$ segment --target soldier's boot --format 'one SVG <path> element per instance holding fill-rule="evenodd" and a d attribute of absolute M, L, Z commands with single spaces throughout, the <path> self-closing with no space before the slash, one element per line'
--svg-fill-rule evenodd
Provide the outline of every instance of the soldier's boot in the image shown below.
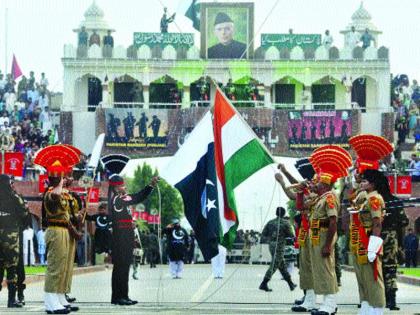
<path fill-rule="evenodd" d="M 18 302 L 17 302 L 15 298 L 16 296 L 16 285 L 13 283 L 8 283 L 8 302 L 7 307 L 10 308 L 21 308 L 22 306 L 23 305 Z"/>
<path fill-rule="evenodd" d="M 2 268 L 0 268 L 0 291 L 2 290 L 2 286 L 4 278 L 4 269 Z"/>
<path fill-rule="evenodd" d="M 263 290 L 267 292 L 271 292 L 273 290 L 268 287 L 268 282 L 271 280 L 267 278 L 264 278 L 262 282 L 259 287 L 260 290 Z"/>
<path fill-rule="evenodd" d="M 289 276 L 285 278 L 285 280 L 289 286 L 289 288 L 292 292 L 297 286 L 297 285 L 293 283 L 293 282 L 290 276 Z"/>
<path fill-rule="evenodd" d="M 136 264 L 134 264 L 133 269 L 133 278 L 134 280 L 138 280 L 138 265 Z"/>
<path fill-rule="evenodd" d="M 385 294 L 386 308 L 389 308 L 390 306 L 390 290 L 385 290 Z"/>
<path fill-rule="evenodd" d="M 18 302 L 22 304 L 23 305 L 27 304 L 25 302 L 24 292 L 24 289 L 26 289 L 26 284 L 23 284 L 18 286 L 17 291 Z"/>
<path fill-rule="evenodd" d="M 306 292 L 306 290 L 303 290 L 304 294 L 302 298 L 301 299 L 297 299 L 294 301 L 294 305 L 300 305 L 304 303 Z"/>
<path fill-rule="evenodd" d="M 390 292 L 389 293 L 387 307 L 392 311 L 399 311 L 400 309 L 396 304 L 396 289 L 392 289 L 388 291 Z"/>

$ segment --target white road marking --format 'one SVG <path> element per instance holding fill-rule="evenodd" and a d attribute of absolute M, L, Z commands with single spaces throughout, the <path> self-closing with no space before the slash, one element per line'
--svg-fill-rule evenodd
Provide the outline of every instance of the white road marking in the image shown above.
<path fill-rule="evenodd" d="M 206 281 L 203 284 L 196 292 L 192 297 L 190 301 L 193 302 L 199 302 L 210 285 L 213 281 L 214 278 L 213 275 L 210 275 Z"/>

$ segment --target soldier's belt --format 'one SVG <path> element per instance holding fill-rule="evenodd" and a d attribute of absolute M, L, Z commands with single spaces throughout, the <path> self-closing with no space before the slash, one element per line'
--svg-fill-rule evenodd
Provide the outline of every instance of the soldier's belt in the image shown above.
<path fill-rule="evenodd" d="M 65 220 L 53 219 L 48 219 L 47 221 L 48 227 L 59 227 L 68 228 L 69 224 L 69 222 Z"/>

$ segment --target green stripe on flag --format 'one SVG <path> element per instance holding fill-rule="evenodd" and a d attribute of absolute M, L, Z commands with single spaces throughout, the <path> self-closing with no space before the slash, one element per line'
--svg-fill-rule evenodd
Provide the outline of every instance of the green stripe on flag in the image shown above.
<path fill-rule="evenodd" d="M 257 138 L 249 142 L 237 151 L 225 164 L 225 183 L 228 205 L 235 213 L 238 219 L 234 189 L 253 174 L 268 165 L 274 163 L 274 161 L 267 151 L 263 148 Z M 229 232 L 224 235 L 223 238 L 222 244 L 228 248 L 231 248 L 236 237 L 236 233 L 239 222 L 239 220 L 237 220 L 236 224 L 230 228 Z"/>

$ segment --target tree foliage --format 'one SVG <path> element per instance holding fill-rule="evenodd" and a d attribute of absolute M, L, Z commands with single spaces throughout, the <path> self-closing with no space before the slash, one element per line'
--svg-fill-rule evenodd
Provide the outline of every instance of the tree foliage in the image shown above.
<path fill-rule="evenodd" d="M 158 184 L 161 196 L 161 204 L 162 216 L 161 221 L 163 226 L 165 226 L 171 222 L 175 218 L 180 218 L 183 214 L 183 204 L 182 199 L 178 191 L 167 183 L 165 180 L 161 179 Z M 134 193 L 139 191 L 149 184 L 153 176 L 158 176 L 157 170 L 153 171 L 152 167 L 145 163 L 142 165 L 138 166 L 134 173 L 134 177 L 126 180 L 129 193 Z M 158 191 L 156 188 L 149 197 L 149 198 L 143 202 L 147 212 L 150 213 L 154 210 L 159 211 L 159 196 Z"/>

